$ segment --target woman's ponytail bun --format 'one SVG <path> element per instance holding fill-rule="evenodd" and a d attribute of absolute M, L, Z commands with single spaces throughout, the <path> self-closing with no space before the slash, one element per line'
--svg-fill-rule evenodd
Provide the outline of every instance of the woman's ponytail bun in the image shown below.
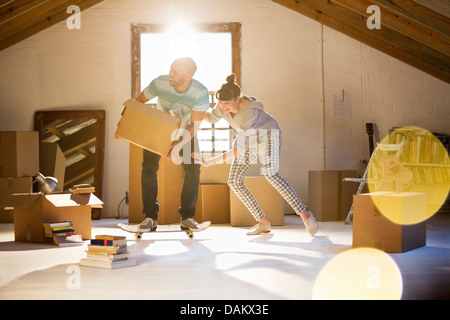
<path fill-rule="evenodd" d="M 226 78 L 226 82 L 230 84 L 234 84 L 235 82 L 235 78 L 236 78 L 235 74 L 232 74 L 230 75 Z"/>
<path fill-rule="evenodd" d="M 217 91 L 216 96 L 217 100 L 227 101 L 231 101 L 229 100 L 236 99 L 241 93 L 241 89 L 238 84 L 237 86 L 236 79 L 236 78 L 235 74 L 230 74 L 226 79 L 226 83 L 222 85 L 221 89 Z"/>

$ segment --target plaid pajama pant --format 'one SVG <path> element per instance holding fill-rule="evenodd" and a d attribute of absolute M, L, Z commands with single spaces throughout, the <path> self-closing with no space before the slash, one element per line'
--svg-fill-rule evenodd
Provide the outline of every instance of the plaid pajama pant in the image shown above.
<path fill-rule="evenodd" d="M 259 155 L 261 166 L 261 172 L 266 179 L 279 193 L 295 211 L 297 215 L 306 210 L 306 207 L 288 182 L 278 173 L 279 165 L 279 159 L 281 147 L 281 134 L 278 130 L 274 133 L 270 132 L 262 142 L 257 144 L 257 148 L 249 146 L 245 149 L 245 155 L 240 154 L 233 160 L 228 180 L 228 185 L 254 217 L 256 221 L 263 219 L 265 215 L 253 195 L 244 184 L 244 179 L 248 172 L 252 164 L 256 164 Z"/>

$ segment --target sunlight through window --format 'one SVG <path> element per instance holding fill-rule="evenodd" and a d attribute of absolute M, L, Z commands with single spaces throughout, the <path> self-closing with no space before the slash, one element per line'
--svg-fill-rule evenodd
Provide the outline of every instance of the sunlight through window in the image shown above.
<path fill-rule="evenodd" d="M 217 91 L 226 80 L 226 77 L 232 73 L 232 38 L 230 32 L 196 32 L 192 26 L 182 21 L 178 21 L 169 27 L 166 32 L 145 33 L 141 34 L 141 92 L 154 79 L 160 75 L 168 74 L 170 66 L 175 59 L 188 56 L 193 58 L 197 65 L 197 71 L 194 78 L 206 86 L 211 93 Z M 221 152 L 229 150 L 231 137 L 228 123 L 223 120 L 214 125 L 203 122 L 200 128 L 203 132 L 199 133 L 200 152 Z"/>

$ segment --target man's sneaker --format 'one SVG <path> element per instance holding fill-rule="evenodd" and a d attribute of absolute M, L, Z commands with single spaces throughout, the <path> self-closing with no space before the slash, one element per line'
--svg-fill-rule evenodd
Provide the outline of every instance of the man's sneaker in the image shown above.
<path fill-rule="evenodd" d="M 192 218 L 186 218 L 188 219 L 181 220 L 180 225 L 181 230 L 189 230 L 193 232 L 203 231 L 204 230 L 208 227 L 210 226 L 211 222 L 209 221 L 204 222 L 200 224 L 199 224 Z"/>
<path fill-rule="evenodd" d="M 307 220 L 303 220 L 303 222 L 308 232 L 311 236 L 314 236 L 318 229 L 318 225 L 314 216 L 310 211 L 306 211 L 309 213 L 309 217 Z"/>
<path fill-rule="evenodd" d="M 262 233 L 267 233 L 271 231 L 271 227 L 270 222 L 268 225 L 264 225 L 264 224 L 259 223 L 255 225 L 254 225 L 247 234 L 248 235 L 258 235 Z"/>
<path fill-rule="evenodd" d="M 151 218 L 147 218 L 142 222 L 140 223 L 137 229 L 138 232 L 146 232 L 155 231 L 157 228 L 157 221 Z"/>

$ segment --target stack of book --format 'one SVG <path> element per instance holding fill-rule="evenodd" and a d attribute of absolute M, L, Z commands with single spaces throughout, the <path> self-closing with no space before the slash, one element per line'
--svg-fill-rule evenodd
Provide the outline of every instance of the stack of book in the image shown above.
<path fill-rule="evenodd" d="M 116 268 L 132 266 L 136 265 L 136 261 L 134 259 L 130 259 L 129 254 L 127 251 L 127 244 L 125 236 L 101 235 L 97 235 L 95 239 L 91 239 L 87 249 L 87 257 L 80 261 L 80 266 L 86 266 L 104 268 L 112 269 Z"/>
<path fill-rule="evenodd" d="M 59 236 L 69 236 L 74 235 L 73 221 L 60 221 L 62 222 L 57 222 L 43 223 L 45 235 L 46 238 L 52 238 L 58 235 Z"/>
<path fill-rule="evenodd" d="M 62 221 L 58 222 L 51 222 L 43 223 L 45 238 L 52 239 L 53 243 L 59 246 L 71 246 L 82 245 L 83 241 L 80 235 L 75 235 L 74 232 L 75 232 L 72 221 Z"/>

